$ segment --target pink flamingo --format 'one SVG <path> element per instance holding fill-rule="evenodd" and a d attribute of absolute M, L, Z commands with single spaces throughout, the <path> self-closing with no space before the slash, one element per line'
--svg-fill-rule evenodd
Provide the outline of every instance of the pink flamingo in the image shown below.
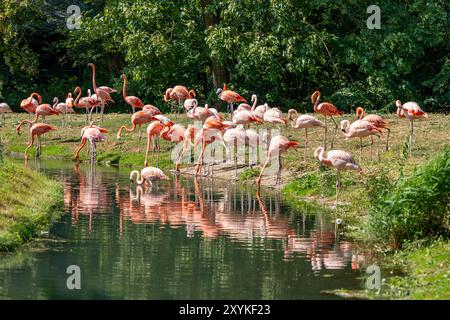
<path fill-rule="evenodd" d="M 195 142 L 195 139 L 197 132 L 201 129 L 195 126 L 196 125 L 189 124 L 185 131 L 184 130 L 183 139 L 184 143 L 183 144 L 183 148 L 179 157 L 176 163 L 175 170 L 176 172 L 180 172 L 179 167 L 182 160 L 186 151 L 187 151 L 189 146 L 193 147 Z"/>
<path fill-rule="evenodd" d="M 297 141 L 291 141 L 283 136 L 279 135 L 272 138 L 269 145 L 268 149 L 267 158 L 262 168 L 259 176 L 256 182 L 259 189 L 261 182 L 262 175 L 265 169 L 269 163 L 272 158 L 277 158 L 278 162 L 278 166 L 277 179 L 276 184 L 280 183 L 281 177 L 281 170 L 282 166 L 281 161 L 281 154 L 285 152 L 291 148 L 297 148 L 301 144 Z"/>
<path fill-rule="evenodd" d="M 61 127 L 63 127 L 65 126 L 65 122 L 67 119 L 67 114 L 72 113 L 74 113 L 74 110 L 67 105 L 68 104 L 61 102 L 60 104 L 58 97 L 54 97 L 53 101 L 54 105 L 54 109 L 59 112 L 59 114 L 63 115 L 62 118 Z"/>
<path fill-rule="evenodd" d="M 263 120 L 265 112 L 269 110 L 270 109 L 268 104 L 266 102 L 265 104 L 257 106 L 257 107 L 252 110 L 251 110 L 253 114 L 261 120 Z"/>
<path fill-rule="evenodd" d="M 233 147 L 234 169 L 234 177 L 236 180 L 237 172 L 237 160 L 238 148 L 244 146 L 247 138 L 247 135 L 243 125 L 241 124 L 234 128 L 230 128 L 226 130 L 223 136 L 223 140 L 228 146 L 232 145 Z M 245 156 L 245 152 L 243 155 Z M 244 111 L 239 111 L 242 112 Z"/>
<path fill-rule="evenodd" d="M 92 67 L 92 83 L 94 91 L 97 96 L 99 101 L 101 104 L 101 110 L 102 120 L 103 120 L 104 101 L 114 103 L 114 101 L 110 96 L 111 93 L 114 93 L 118 91 L 116 90 L 106 86 L 102 86 L 98 87 L 96 86 L 95 75 L 96 71 L 95 64 L 89 62 L 88 66 Z"/>
<path fill-rule="evenodd" d="M 161 137 L 165 140 L 174 143 L 178 143 L 184 141 L 185 137 L 186 128 L 183 125 L 179 124 L 175 124 L 171 126 L 165 126 L 162 130 L 160 134 Z M 177 161 L 177 163 L 180 159 L 180 156 Z M 175 171 L 179 171 L 176 169 L 175 167 Z"/>
<path fill-rule="evenodd" d="M 205 107 L 201 107 L 196 104 L 195 105 L 192 109 L 187 112 L 187 117 L 191 119 L 201 121 L 202 123 L 206 121 L 209 117 L 214 116 L 220 119 L 222 118 L 215 108 L 209 108 L 208 104 L 205 104 Z"/>
<path fill-rule="evenodd" d="M 162 114 L 160 110 L 156 107 L 150 104 L 148 104 L 143 106 L 142 111 L 146 111 L 148 113 L 153 116 L 155 115 Z"/>
<path fill-rule="evenodd" d="M 127 96 L 126 91 L 126 83 L 127 79 L 125 74 L 122 74 L 123 81 L 123 90 L 122 95 L 123 93 L 123 98 L 127 104 L 129 104 L 132 108 L 133 115 L 135 113 L 135 109 L 138 108 L 142 109 L 144 106 L 144 105 L 140 99 L 138 97 L 134 96 Z"/>
<path fill-rule="evenodd" d="M 233 103 L 242 102 L 246 103 L 248 101 L 241 96 L 237 93 L 231 90 L 228 90 L 226 85 L 225 84 L 223 89 L 220 88 L 216 90 L 216 93 L 221 100 L 227 102 L 227 112 L 232 113 L 233 113 Z"/>
<path fill-rule="evenodd" d="M 43 123 L 35 123 L 29 120 L 25 120 L 22 122 L 26 122 L 31 125 L 29 132 L 30 134 L 30 140 L 29 144 L 25 150 L 25 160 L 28 160 L 27 150 L 34 144 L 34 140 L 36 136 L 38 141 L 37 148 L 37 152 L 36 156 L 39 157 L 41 154 L 41 141 L 40 136 L 48 132 L 52 131 L 57 130 L 57 128 L 51 125 Z M 19 133 L 20 129 L 20 127 L 16 127 L 17 132 Z"/>
<path fill-rule="evenodd" d="M 283 116 L 282 111 L 275 107 L 269 109 L 264 113 L 263 118 L 264 121 L 267 122 L 274 124 L 282 124 L 287 125 L 287 119 L 283 118 Z"/>
<path fill-rule="evenodd" d="M 402 104 L 400 100 L 396 100 L 397 111 L 397 115 L 401 118 L 406 118 L 410 123 L 409 138 L 408 151 L 410 155 L 411 151 L 413 139 L 413 121 L 417 119 L 421 119 L 428 118 L 428 115 L 421 108 L 416 102 L 409 102 Z"/>
<path fill-rule="evenodd" d="M 323 147 L 326 148 L 327 125 L 327 117 L 330 117 L 333 121 L 335 125 L 335 131 L 331 143 L 330 148 L 332 149 L 338 126 L 336 122 L 332 116 L 338 116 L 342 114 L 342 112 L 338 110 L 336 106 L 328 102 L 323 102 L 319 104 L 321 95 L 320 91 L 316 91 L 311 95 L 311 100 L 314 105 L 314 112 L 323 115 L 325 119 L 325 128 L 323 142 Z"/>
<path fill-rule="evenodd" d="M 249 168 L 251 168 L 256 164 L 259 162 L 258 157 L 258 152 L 255 153 L 255 149 L 257 151 L 261 141 L 260 142 L 260 137 L 258 133 L 253 130 L 247 128 L 246 133 L 246 143 L 249 147 Z"/>
<path fill-rule="evenodd" d="M 150 187 L 152 186 L 154 181 L 165 180 L 170 180 L 164 173 L 163 171 L 158 168 L 154 167 L 145 167 L 140 172 L 136 170 L 133 170 L 130 174 L 130 181 L 134 183 L 136 180 L 136 183 L 140 185 L 144 184 L 148 184 Z M 133 178 L 136 176 L 136 179 Z"/>
<path fill-rule="evenodd" d="M 0 112 L 2 115 L 3 119 L 3 123 L 5 123 L 5 114 L 8 113 L 12 113 L 12 111 L 8 104 L 6 103 L 0 103 Z"/>
<path fill-rule="evenodd" d="M 221 121 L 221 120 L 216 117 L 212 116 L 207 119 L 203 125 L 202 129 L 198 132 L 195 141 L 195 145 L 198 145 L 201 140 L 202 145 L 202 149 L 196 166 L 196 170 L 195 175 L 198 175 L 203 162 L 205 149 L 207 144 L 210 144 L 216 141 L 221 142 L 228 154 L 228 149 L 223 140 L 223 131 L 227 129 L 228 126 Z"/>
<path fill-rule="evenodd" d="M 34 123 L 36 123 L 40 115 L 41 116 L 42 116 L 45 122 L 45 116 L 56 115 L 60 114 L 59 113 L 54 107 L 56 107 L 56 105 L 55 103 L 53 107 L 49 104 L 42 104 L 38 106 L 35 111 L 35 116 L 34 120 L 31 121 Z M 16 129 L 21 127 L 27 121 L 23 120 L 17 127 Z"/>
<path fill-rule="evenodd" d="M 307 157 L 308 137 L 308 129 L 316 127 L 325 127 L 325 124 L 314 117 L 310 115 L 299 115 L 298 111 L 294 109 L 291 109 L 288 111 L 289 119 L 293 121 L 291 125 L 293 129 L 305 129 L 305 142 L 304 159 L 305 164 L 306 162 Z M 295 114 L 295 119 L 293 118 L 293 114 Z"/>
<path fill-rule="evenodd" d="M 314 153 L 314 158 L 318 159 L 322 164 L 326 166 L 335 168 L 337 170 L 336 183 L 336 206 L 337 208 L 339 190 L 341 186 L 340 177 L 340 171 L 349 170 L 354 170 L 362 172 L 361 168 L 356 162 L 353 158 L 351 154 L 345 151 L 341 150 L 330 150 L 325 158 L 324 154 L 325 150 L 324 147 L 318 147 Z"/>
<path fill-rule="evenodd" d="M 379 139 L 382 134 L 382 130 L 371 123 L 367 121 L 361 120 L 354 121 L 350 126 L 350 122 L 347 120 L 342 120 L 341 123 L 341 129 L 346 139 L 357 137 L 361 138 L 360 139 L 360 159 L 362 155 L 362 138 L 369 136 L 371 136 L 371 157 L 372 159 L 373 139 L 373 135 L 376 135 Z M 379 156 L 378 143 L 377 146 L 377 156 L 379 161 Z"/>
<path fill-rule="evenodd" d="M 89 114 L 90 114 L 89 110 L 97 105 L 98 102 L 97 99 L 90 97 L 81 97 L 82 91 L 80 87 L 79 86 L 75 88 L 74 93 L 78 93 L 78 95 L 74 102 L 73 106 L 76 108 L 84 108 L 86 111 L 86 124 L 88 123 L 89 119 Z"/>
<path fill-rule="evenodd" d="M 31 117 L 31 114 L 35 113 L 36 108 L 42 103 L 42 97 L 37 93 L 33 92 L 28 98 L 21 101 L 20 107 L 30 114 Z M 34 98 L 35 96 L 36 98 L 36 99 Z"/>
<path fill-rule="evenodd" d="M 107 129 L 100 128 L 96 126 L 92 126 L 92 121 L 90 125 L 82 129 L 82 134 L 81 143 L 77 150 L 75 154 L 75 159 L 79 161 L 80 160 L 79 155 L 80 152 L 85 146 L 88 140 L 90 144 L 90 162 L 93 163 L 95 162 L 97 153 L 96 146 L 96 142 L 102 142 L 104 141 L 107 145 L 107 137 L 103 134 L 107 132 Z"/>
<path fill-rule="evenodd" d="M 158 166 L 159 160 L 159 151 L 160 153 L 159 137 L 163 129 L 167 126 L 171 127 L 173 124 L 167 117 L 160 115 L 153 116 L 156 120 L 150 123 L 147 127 L 147 144 L 144 165 L 146 168 L 148 165 L 148 156 L 150 149 L 151 144 L 152 146 L 152 156 L 151 154 L 152 165 L 154 161 L 154 152 L 156 148 L 158 150 L 156 162 Z"/>
<path fill-rule="evenodd" d="M 250 123 L 254 123 L 261 124 L 262 120 L 255 116 L 251 111 L 243 109 L 239 110 L 236 110 L 233 112 L 232 119 L 233 122 L 239 125 L 249 125 Z"/>
<path fill-rule="evenodd" d="M 256 107 L 257 101 L 257 97 L 254 93 L 251 97 L 252 106 L 246 103 L 242 103 L 237 107 L 236 111 L 243 111 L 241 110 L 253 111 Z"/>
<path fill-rule="evenodd" d="M 182 109 L 183 105 L 182 106 L 182 101 L 188 99 L 193 99 L 196 97 L 196 93 L 193 89 L 188 91 L 186 87 L 181 85 L 174 86 L 176 87 L 166 89 L 165 93 L 163 98 L 164 102 L 168 102 L 172 100 L 178 102 L 180 110 Z"/>
<path fill-rule="evenodd" d="M 124 125 L 119 128 L 117 135 L 117 139 L 120 139 L 122 135 L 122 130 L 124 129 L 128 132 L 134 132 L 137 126 L 139 127 L 138 144 L 138 150 L 140 153 L 141 137 L 142 135 L 141 130 L 141 126 L 144 124 L 149 123 L 157 119 L 147 111 L 139 111 L 137 112 L 132 114 L 131 118 L 132 126 L 133 127 L 129 128 Z"/>
<path fill-rule="evenodd" d="M 371 123 L 377 127 L 381 129 L 384 129 L 388 132 L 386 140 L 386 151 L 390 150 L 389 149 L 389 143 L 390 129 L 388 123 L 382 116 L 374 114 L 365 115 L 365 110 L 361 107 L 357 107 L 356 110 L 356 117 L 360 119 L 361 120 L 367 121 Z"/>
<path fill-rule="evenodd" d="M 186 112 L 187 112 L 193 108 L 198 105 L 198 100 L 194 98 L 189 98 L 185 100 L 183 106 Z"/>

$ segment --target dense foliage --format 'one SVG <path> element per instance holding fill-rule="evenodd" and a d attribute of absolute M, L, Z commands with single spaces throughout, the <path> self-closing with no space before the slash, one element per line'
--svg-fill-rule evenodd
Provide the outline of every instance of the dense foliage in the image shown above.
<path fill-rule="evenodd" d="M 369 214 L 368 229 L 377 239 L 391 243 L 396 247 L 400 247 L 404 242 L 441 236 L 450 239 L 450 183 L 450 147 L 446 147 L 439 155 L 418 169 L 410 177 L 402 177 L 396 182 L 391 184 L 385 179 L 381 178 L 380 188 L 377 193 L 373 192 L 371 201 L 372 205 Z"/>
<path fill-rule="evenodd" d="M 447 110 L 450 93 L 450 44 L 448 40 L 450 27 L 450 2 L 443 0 L 378 1 L 381 12 L 381 29 L 368 29 L 366 22 L 370 15 L 366 10 L 373 1 L 341 0 L 337 1 L 261 0 L 222 1 L 210 0 L 162 1 L 130 0 L 112 1 L 79 1 L 83 16 L 80 29 L 70 30 L 65 26 L 66 7 L 78 1 L 59 1 L 57 6 L 49 6 L 49 2 L 27 0 L 23 1 L 3 0 L 0 5 L 0 71 L 0 98 L 14 106 L 34 88 L 48 94 L 45 98 L 49 102 L 54 94 L 62 96 L 77 83 L 90 88 L 90 75 L 86 63 L 91 62 L 97 63 L 99 83 L 121 88 L 120 73 L 125 70 L 129 79 L 129 93 L 141 97 L 145 102 L 162 106 L 162 94 L 165 88 L 181 83 L 200 92 L 200 99 L 207 99 L 211 103 L 218 101 L 213 90 L 225 82 L 248 98 L 254 92 L 262 100 L 286 109 L 292 107 L 311 110 L 310 94 L 319 88 L 326 99 L 332 101 L 342 110 L 349 111 L 359 104 L 371 109 L 395 110 L 394 102 L 398 97 L 403 101 L 416 100 L 428 111 Z M 42 69 L 59 67 L 52 76 L 42 80 Z M 53 89 L 46 92 L 47 82 L 53 83 Z M 69 68 L 68 72 L 61 72 L 62 68 Z"/>

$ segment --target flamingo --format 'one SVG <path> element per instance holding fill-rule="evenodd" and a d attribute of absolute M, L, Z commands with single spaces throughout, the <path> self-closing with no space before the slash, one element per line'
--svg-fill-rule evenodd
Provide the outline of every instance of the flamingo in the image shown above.
<path fill-rule="evenodd" d="M 165 140 L 174 143 L 178 143 L 183 141 L 185 137 L 186 128 L 183 125 L 179 124 L 175 124 L 171 126 L 165 126 L 160 133 L 160 136 Z M 177 171 L 176 168 L 175 171 Z"/>
<path fill-rule="evenodd" d="M 96 126 L 92 126 L 92 121 L 90 125 L 82 129 L 82 134 L 81 143 L 77 149 L 74 160 L 75 158 L 78 162 L 80 160 L 79 155 L 80 152 L 85 146 L 88 140 L 90 144 L 90 162 L 93 163 L 95 162 L 97 153 L 96 148 L 96 142 L 102 142 L 104 141 L 107 145 L 107 137 L 103 134 L 107 132 L 107 129 L 100 128 Z"/>
<path fill-rule="evenodd" d="M 194 98 L 189 98 L 185 100 L 183 106 L 186 112 L 187 112 L 193 108 L 197 105 L 198 105 L 198 100 Z"/>
<path fill-rule="evenodd" d="M 130 176 L 130 181 L 134 183 L 136 181 L 136 183 L 140 185 L 144 184 L 148 184 L 150 187 L 153 185 L 153 181 L 166 180 L 170 180 L 164 173 L 161 169 L 154 167 L 145 167 L 140 172 L 136 170 L 131 171 Z M 136 180 L 134 178 L 136 175 Z"/>
<path fill-rule="evenodd" d="M 236 110 L 239 111 L 245 110 L 252 111 L 256 108 L 257 101 L 257 97 L 254 93 L 251 97 L 252 106 L 246 103 L 242 103 L 238 106 Z"/>
<path fill-rule="evenodd" d="M 154 160 L 154 152 L 156 147 L 158 149 L 157 158 L 157 165 L 159 162 L 159 151 L 160 153 L 159 137 L 163 129 L 167 126 L 171 127 L 173 124 L 167 117 L 160 115 L 153 116 L 156 120 L 150 123 L 147 127 L 147 144 L 144 165 L 146 168 L 148 165 L 148 156 L 150 148 L 150 145 L 152 145 L 152 164 Z"/>
<path fill-rule="evenodd" d="M 266 102 L 265 104 L 257 106 L 255 109 L 251 110 L 253 114 L 261 120 L 263 120 L 265 112 L 270 109 L 268 104 Z"/>
<path fill-rule="evenodd" d="M 62 114 L 63 116 L 61 124 L 61 128 L 65 126 L 65 122 L 67 119 L 67 114 L 70 113 L 74 113 L 74 110 L 71 108 L 65 103 L 59 103 L 59 101 L 58 97 L 54 97 L 53 101 L 54 105 L 54 109 L 60 113 L 58 114 Z"/>
<path fill-rule="evenodd" d="M 174 86 L 176 87 L 166 89 L 165 93 L 163 98 L 164 102 L 169 102 L 170 100 L 177 101 L 181 110 L 182 107 L 182 101 L 188 99 L 193 99 L 196 97 L 196 93 L 193 89 L 188 91 L 186 87 L 181 85 Z"/>
<path fill-rule="evenodd" d="M 330 148 L 332 149 L 338 126 L 336 122 L 332 116 L 337 116 L 342 114 L 342 112 L 338 110 L 336 106 L 328 102 L 323 102 L 319 104 L 320 99 L 321 95 L 320 91 L 316 91 L 311 95 L 311 100 L 314 105 L 314 112 L 323 115 L 325 119 L 325 128 L 323 142 L 323 147 L 326 148 L 327 123 L 327 117 L 330 117 L 333 121 L 335 125 L 335 131 L 331 143 Z"/>
<path fill-rule="evenodd" d="M 308 129 L 316 127 L 325 127 L 325 124 L 321 121 L 310 115 L 299 115 L 298 111 L 294 109 L 291 109 L 288 111 L 289 119 L 293 121 L 291 125 L 293 129 L 305 129 L 305 141 L 304 162 L 306 163 L 307 154 L 308 140 Z M 293 118 L 293 114 L 295 114 L 295 119 Z"/>
<path fill-rule="evenodd" d="M 264 121 L 267 122 L 274 124 L 282 124 L 287 125 L 287 119 L 283 118 L 283 116 L 282 111 L 275 107 L 269 109 L 264 113 L 263 118 Z"/>
<path fill-rule="evenodd" d="M 101 116 L 103 121 L 104 101 L 114 103 L 114 101 L 110 96 L 111 93 L 114 93 L 118 91 L 114 89 L 106 86 L 102 86 L 98 87 L 96 85 L 95 77 L 96 69 L 95 64 L 89 62 L 88 66 L 92 67 L 92 83 L 94 91 L 97 96 L 99 101 L 101 104 Z"/>
<path fill-rule="evenodd" d="M 3 123 L 5 123 L 5 113 L 12 113 L 12 111 L 8 104 L 6 103 L 0 103 L 0 112 L 2 115 L 3 119 Z"/>
<path fill-rule="evenodd" d="M 374 114 L 365 115 L 365 110 L 361 107 L 357 107 L 356 110 L 356 117 L 360 119 L 361 120 L 367 121 L 378 127 L 378 128 L 387 130 L 388 132 L 386 140 L 386 151 L 390 150 L 389 149 L 389 143 L 390 129 L 388 123 L 382 116 Z"/>
<path fill-rule="evenodd" d="M 325 148 L 323 147 L 318 147 L 314 153 L 314 158 L 318 159 L 322 164 L 326 166 L 335 168 L 337 170 L 336 183 L 336 206 L 337 208 L 339 190 L 341 186 L 340 179 L 340 171 L 347 170 L 354 170 L 362 172 L 361 168 L 356 162 L 353 158 L 351 154 L 345 151 L 341 150 L 331 150 L 328 152 L 326 157 L 324 156 Z"/>
<path fill-rule="evenodd" d="M 86 111 L 86 124 L 88 123 L 89 119 L 89 114 L 90 114 L 89 110 L 97 105 L 98 101 L 94 98 L 92 96 L 90 97 L 81 97 L 82 92 L 81 87 L 77 86 L 74 91 L 74 93 L 78 93 L 78 95 L 73 104 L 74 107 L 79 108 L 84 108 Z"/>
<path fill-rule="evenodd" d="M 150 104 L 148 104 L 143 106 L 142 111 L 145 111 L 150 114 L 154 116 L 155 115 L 162 114 L 160 110 L 156 107 Z"/>
<path fill-rule="evenodd" d="M 57 130 L 57 128 L 51 125 L 43 123 L 34 123 L 33 121 L 29 120 L 25 120 L 22 122 L 26 122 L 31 125 L 29 132 L 30 134 L 30 140 L 29 144 L 25 150 L 25 160 L 28 160 L 27 150 L 34 144 L 34 140 L 37 135 L 38 142 L 37 151 L 37 152 L 36 156 L 39 157 L 41 153 L 41 143 L 40 136 L 48 132 L 52 131 Z M 20 129 L 20 127 L 16 127 L 17 132 L 19 133 Z"/>
<path fill-rule="evenodd" d="M 203 125 L 202 129 L 197 133 L 195 140 L 195 146 L 202 142 L 202 149 L 196 166 L 196 170 L 195 175 L 198 175 L 203 161 L 205 149 L 207 144 L 210 144 L 216 141 L 221 142 L 225 149 L 228 154 L 228 149 L 223 140 L 222 133 L 228 126 L 219 119 L 213 116 L 207 119 Z"/>
<path fill-rule="evenodd" d="M 223 89 L 219 88 L 216 91 L 216 93 L 221 100 L 227 102 L 227 112 L 232 113 L 233 113 L 233 103 L 242 102 L 246 103 L 248 101 L 241 96 L 237 93 L 231 90 L 227 89 L 226 85 L 225 84 Z"/>
<path fill-rule="evenodd" d="M 208 104 L 205 104 L 205 107 L 201 107 L 196 104 L 195 105 L 192 109 L 188 111 L 187 116 L 187 117 L 191 119 L 201 121 L 203 124 L 209 117 L 213 116 L 218 117 L 216 118 L 221 119 L 220 115 L 215 108 L 209 108 Z"/>
<path fill-rule="evenodd" d="M 201 129 L 196 126 L 191 124 L 190 123 L 184 132 L 183 136 L 183 140 L 184 142 L 182 151 L 176 163 L 175 170 L 177 172 L 179 172 L 179 166 L 182 160 L 185 153 L 189 146 L 194 146 L 196 134 L 196 133 Z"/>
<path fill-rule="evenodd" d="M 21 101 L 20 107 L 30 114 L 28 115 L 32 116 L 30 115 L 35 112 L 36 108 L 42 103 L 42 97 L 38 93 L 34 92 L 28 98 Z M 34 98 L 35 96 L 37 99 L 37 100 Z"/>
<path fill-rule="evenodd" d="M 397 115 L 401 118 L 406 118 L 410 122 L 409 139 L 408 151 L 411 155 L 411 150 L 413 139 L 413 121 L 417 119 L 421 119 L 428 118 L 428 115 L 421 108 L 416 102 L 409 102 L 402 104 L 400 100 L 396 100 L 397 111 Z"/>
<path fill-rule="evenodd" d="M 282 169 L 281 160 L 281 154 L 285 152 L 291 148 L 297 148 L 301 144 L 297 141 L 291 141 L 283 136 L 279 135 L 271 138 L 270 144 L 268 148 L 267 158 L 262 168 L 259 176 L 256 182 L 259 189 L 261 182 L 262 175 L 265 169 L 269 163 L 271 159 L 276 158 L 278 159 L 278 166 L 277 179 L 276 184 L 280 183 L 281 177 L 281 167 Z"/>
<path fill-rule="evenodd" d="M 223 136 L 223 140 L 229 147 L 229 145 L 233 145 L 234 171 L 234 177 L 236 180 L 237 172 L 237 159 L 238 147 L 246 145 L 245 144 L 245 142 L 247 138 L 247 135 L 243 125 L 241 124 L 235 128 L 231 128 L 226 130 Z"/>
<path fill-rule="evenodd" d="M 233 122 L 239 125 L 249 125 L 250 123 L 254 123 L 261 124 L 262 120 L 255 116 L 250 110 L 242 109 L 240 110 L 235 110 L 233 113 L 232 118 L 232 122 Z"/>
<path fill-rule="evenodd" d="M 141 138 L 142 134 L 141 131 L 141 127 L 142 125 L 150 122 L 155 120 L 156 118 L 148 112 L 146 111 L 139 111 L 137 112 L 132 114 L 131 120 L 132 124 L 132 128 L 129 128 L 124 125 L 120 127 L 118 132 L 117 135 L 117 139 L 120 139 L 122 135 L 122 130 L 124 129 L 128 132 L 133 132 L 136 128 L 137 125 L 139 127 L 138 144 L 138 149 L 140 153 Z"/>
<path fill-rule="evenodd" d="M 55 106 L 56 108 L 56 104 L 53 105 L 53 107 L 50 104 L 42 104 L 38 106 L 35 111 L 35 118 L 30 122 L 36 123 L 40 115 L 41 116 L 44 118 L 44 122 L 45 120 L 45 116 L 56 115 L 60 113 L 54 108 Z M 17 127 L 16 129 L 21 127 L 27 121 L 23 120 Z"/>
<path fill-rule="evenodd" d="M 258 152 L 254 153 L 256 149 L 257 150 L 260 143 L 260 137 L 258 133 L 253 130 L 247 128 L 246 133 L 246 143 L 249 147 L 249 168 L 252 168 L 254 164 L 258 163 Z M 257 161 L 253 162 L 251 161 L 254 160 L 255 156 L 256 154 L 256 160 Z"/>
<path fill-rule="evenodd" d="M 135 109 L 138 108 L 142 109 L 144 106 L 144 105 L 141 100 L 138 97 L 134 96 L 127 96 L 126 91 L 126 83 L 127 79 L 125 73 L 122 74 L 123 82 L 123 91 L 122 89 L 123 98 L 127 104 L 129 104 L 132 108 L 133 115 L 135 113 Z"/>
<path fill-rule="evenodd" d="M 341 129 L 346 139 L 357 137 L 361 138 L 360 139 L 360 158 L 362 154 L 362 138 L 369 136 L 371 136 L 371 156 L 372 158 L 373 139 L 373 135 L 380 137 L 382 133 L 381 129 L 377 127 L 373 124 L 367 121 L 363 120 L 358 120 L 354 122 L 350 125 L 350 122 L 347 120 L 342 120 L 341 123 Z M 379 156 L 378 143 L 377 145 L 377 157 L 379 161 Z"/>

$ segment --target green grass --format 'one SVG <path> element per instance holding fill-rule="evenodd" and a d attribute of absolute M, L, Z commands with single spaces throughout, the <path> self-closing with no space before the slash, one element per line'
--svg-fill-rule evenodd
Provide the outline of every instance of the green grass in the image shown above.
<path fill-rule="evenodd" d="M 59 184 L 40 174 L 9 162 L 5 161 L 0 167 L 0 193 L 2 200 L 0 203 L 0 251 L 12 251 L 25 242 L 30 240 L 34 237 L 42 230 L 48 227 L 50 223 L 62 205 L 62 190 Z"/>

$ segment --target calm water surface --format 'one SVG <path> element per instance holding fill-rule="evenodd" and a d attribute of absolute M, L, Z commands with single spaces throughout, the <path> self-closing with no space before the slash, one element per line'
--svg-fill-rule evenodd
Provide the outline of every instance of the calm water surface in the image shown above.
<path fill-rule="evenodd" d="M 64 211 L 61 217 L 51 228 L 48 235 L 14 254 L 0 255 L 0 298 L 7 299 L 192 299 L 326 299 L 332 297 L 320 294 L 321 291 L 339 288 L 358 289 L 362 286 L 360 267 L 358 261 L 361 257 L 351 243 L 342 240 L 336 241 L 334 225 L 326 212 L 319 209 L 293 209 L 278 192 L 267 192 L 257 195 L 255 189 L 215 180 L 180 177 L 154 185 L 151 189 L 130 184 L 128 170 L 97 166 L 93 171 L 88 165 L 75 166 L 72 162 L 53 161 L 31 162 L 29 165 L 61 182 L 64 187 Z M 66 268 L 70 265 L 78 265 L 81 270 L 81 290 L 68 290 Z"/>

